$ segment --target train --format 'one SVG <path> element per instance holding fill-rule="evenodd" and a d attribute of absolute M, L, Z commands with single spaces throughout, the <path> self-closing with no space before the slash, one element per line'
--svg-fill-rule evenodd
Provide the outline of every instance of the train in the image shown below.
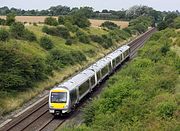
<path fill-rule="evenodd" d="M 62 83 L 56 86 L 50 90 L 49 95 L 49 112 L 54 115 L 61 115 L 66 114 L 71 112 L 74 108 L 88 93 L 92 92 L 95 87 L 99 84 L 109 75 L 114 72 L 117 67 L 130 57 L 130 46 L 126 45 L 123 45 L 123 46 L 117 49 L 111 53 L 102 58 L 95 63 L 90 66 L 86 69 Z"/>

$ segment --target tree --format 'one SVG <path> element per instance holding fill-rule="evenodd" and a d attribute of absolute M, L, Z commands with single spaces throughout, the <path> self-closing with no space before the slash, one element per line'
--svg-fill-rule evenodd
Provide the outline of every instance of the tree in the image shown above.
<path fill-rule="evenodd" d="M 15 14 L 13 13 L 11 13 L 7 15 L 6 20 L 6 24 L 9 26 L 15 22 Z"/>
<path fill-rule="evenodd" d="M 23 37 L 25 29 L 25 28 L 23 24 L 19 22 L 17 22 L 13 23 L 10 27 L 10 31 L 13 37 L 18 39 Z"/>
<path fill-rule="evenodd" d="M 114 23 L 109 21 L 105 21 L 105 22 L 101 24 L 101 27 L 105 27 L 112 30 L 115 29 L 120 27 L 118 25 Z"/>
<path fill-rule="evenodd" d="M 159 30 L 163 30 L 168 27 L 167 23 L 164 21 L 163 21 L 157 25 L 157 27 Z"/>
<path fill-rule="evenodd" d="M 47 17 L 44 22 L 45 24 L 53 26 L 57 26 L 58 24 L 58 20 L 57 22 L 56 18 L 51 17 Z"/>

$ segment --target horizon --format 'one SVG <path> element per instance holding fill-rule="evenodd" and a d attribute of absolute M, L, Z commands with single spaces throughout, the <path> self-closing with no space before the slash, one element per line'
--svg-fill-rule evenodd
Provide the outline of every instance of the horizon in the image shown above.
<path fill-rule="evenodd" d="M 71 8 L 78 7 L 84 7 L 86 6 L 91 7 L 96 11 L 102 11 L 103 9 L 112 10 L 120 10 L 124 9 L 126 10 L 135 5 L 139 5 L 151 7 L 156 10 L 161 11 L 176 11 L 176 10 L 180 11 L 180 7 L 177 5 L 180 5 L 180 1 L 176 0 L 173 2 L 166 1 L 160 0 L 150 0 L 146 1 L 140 0 L 135 0 L 123 2 L 122 0 L 119 1 L 115 0 L 111 0 L 111 2 L 108 1 L 108 2 L 101 4 L 99 4 L 103 2 L 103 0 L 85 0 L 87 1 L 77 0 L 79 1 L 71 0 L 67 1 L 63 0 L 43 0 L 45 1 L 43 5 L 41 1 L 37 1 L 33 0 L 25 3 L 24 5 L 24 0 L 17 0 L 17 2 L 13 2 L 13 0 L 9 0 L 7 1 L 3 0 L 0 5 L 0 7 L 2 7 L 6 6 L 11 9 L 12 8 L 14 8 L 24 10 L 41 10 L 48 9 L 53 6 L 59 6 L 57 5 L 67 6 Z M 116 4 L 117 3 L 119 4 Z"/>

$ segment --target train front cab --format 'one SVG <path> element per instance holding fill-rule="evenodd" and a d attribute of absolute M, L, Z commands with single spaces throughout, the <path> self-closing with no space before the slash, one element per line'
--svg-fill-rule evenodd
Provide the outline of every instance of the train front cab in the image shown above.
<path fill-rule="evenodd" d="M 50 91 L 49 98 L 49 111 L 51 114 L 58 115 L 65 114 L 63 113 L 68 113 L 69 111 L 69 107 L 70 103 L 69 98 L 69 91 L 67 89 L 63 88 L 55 88 L 57 89 L 53 89 Z"/>

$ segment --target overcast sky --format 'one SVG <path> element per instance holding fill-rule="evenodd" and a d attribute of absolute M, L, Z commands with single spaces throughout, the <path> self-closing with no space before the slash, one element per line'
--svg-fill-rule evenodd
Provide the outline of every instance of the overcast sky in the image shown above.
<path fill-rule="evenodd" d="M 180 12 L 180 0 L 0 0 L 0 7 L 5 6 L 18 8 L 25 9 L 39 9 L 39 10 L 43 9 L 47 9 L 51 6 L 61 5 L 65 5 L 71 7 L 75 7 L 88 6 L 92 7 L 96 10 L 109 9 L 117 10 L 121 10 L 122 8 L 127 9 L 132 6 L 135 5 L 146 5 L 154 8 L 155 9 L 163 11 L 168 11 L 179 10 Z"/>

